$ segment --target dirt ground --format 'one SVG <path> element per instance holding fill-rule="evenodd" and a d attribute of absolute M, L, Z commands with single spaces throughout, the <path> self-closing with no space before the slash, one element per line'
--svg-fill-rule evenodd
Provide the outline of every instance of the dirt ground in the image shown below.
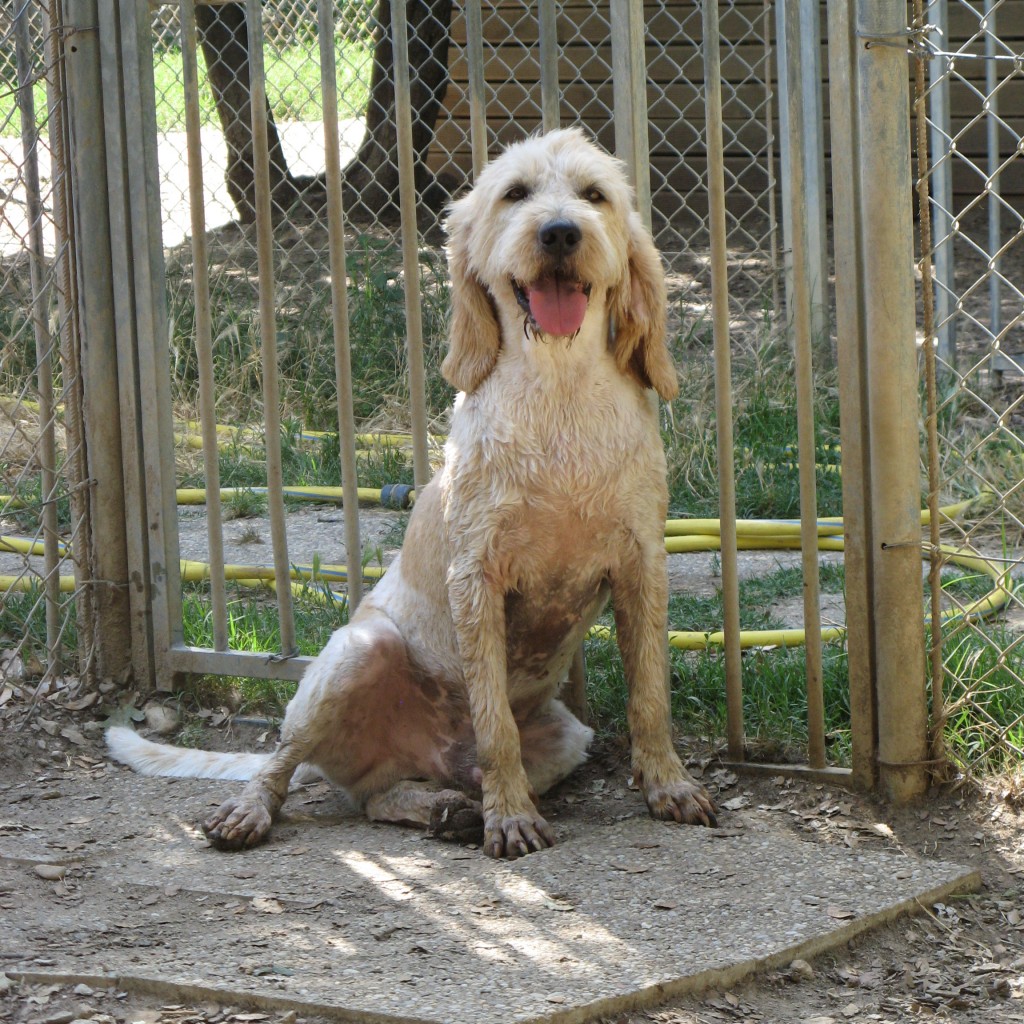
<path fill-rule="evenodd" d="M 687 762 L 717 797 L 726 834 L 748 831 L 858 853 L 888 849 L 917 859 L 951 861 L 979 870 L 983 881 L 980 892 L 930 907 L 863 935 L 841 950 L 765 972 L 727 990 L 713 990 L 671 1001 L 655 1009 L 602 1018 L 603 1024 L 707 1024 L 719 1021 L 795 1024 L 948 1020 L 973 1024 L 1024 1021 L 1024 826 L 1019 787 L 939 789 L 918 806 L 899 810 L 829 786 L 739 775 L 720 764 L 713 751 L 686 746 Z M 53 817 L 53 830 L 65 836 L 56 876 L 43 878 L 24 860 L 0 859 L 0 909 L 13 925 L 25 900 L 49 901 L 67 929 L 28 968 L 43 974 L 53 965 L 91 953 L 80 948 L 89 932 L 80 907 L 94 915 L 96 903 L 80 904 L 83 876 L 74 857 L 85 859 L 92 843 L 146 828 L 169 813 L 167 807 L 126 802 L 111 835 L 97 839 L 98 807 L 118 800 L 126 770 L 108 764 L 101 739 L 103 698 L 45 697 L 30 714 L 25 702 L 8 703 L 0 712 L 0 838 L 29 839 Z M 29 1024 L 131 1024 L 300 1024 L 296 1009 L 223 1004 L 186 990 L 174 996 L 104 988 L 83 971 L 82 980 L 58 985 L 0 975 L 0 1020 Z M 640 797 L 629 789 L 627 752 L 621 741 L 599 741 L 591 761 L 544 802 L 544 812 L 563 834 L 596 822 L 608 825 L 637 814 Z M 346 816 L 336 797 L 323 785 L 292 799 L 278 838 L 303 853 L 302 832 L 320 814 Z M 273 728 L 216 717 L 207 718 L 202 746 L 261 749 L 274 742 Z M 10 944 L 19 930 L 0 925 L 0 966 L 25 963 L 26 949 Z M 198 815 L 209 802 L 209 789 L 188 790 L 189 782 L 172 782 L 175 797 Z M 165 890 L 147 898 L 154 904 L 171 901 L 181 883 L 172 877 Z M 69 820 L 63 794 L 78 792 L 81 816 Z M 383 842 L 393 840 L 393 826 L 376 826 Z M 225 961 L 235 963 L 241 950 L 225 948 Z M 234 875 L 246 878 L 244 854 Z"/>

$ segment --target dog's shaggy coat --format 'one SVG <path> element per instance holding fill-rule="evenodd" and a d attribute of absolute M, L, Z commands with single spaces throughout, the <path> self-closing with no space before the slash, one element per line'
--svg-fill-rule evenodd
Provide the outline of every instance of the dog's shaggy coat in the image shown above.
<path fill-rule="evenodd" d="M 677 379 L 665 342 L 666 299 L 660 258 L 632 203 L 622 166 L 572 129 L 514 144 L 482 172 L 474 189 L 452 206 L 448 222 L 453 308 L 450 347 L 442 372 L 459 391 L 442 469 L 418 496 L 399 559 L 310 666 L 286 712 L 279 747 L 271 754 L 217 754 L 152 744 L 124 728 L 108 731 L 113 756 L 148 774 L 246 779 L 249 783 L 202 825 L 212 845 L 235 849 L 264 840 L 299 764 L 312 766 L 362 804 L 371 817 L 444 829 L 456 819 L 482 839 L 487 855 L 515 857 L 553 844 L 553 831 L 537 810 L 537 797 L 582 763 L 592 733 L 556 697 L 583 636 L 612 596 L 617 635 L 629 688 L 628 713 L 634 776 L 654 817 L 713 825 L 714 806 L 683 768 L 671 742 L 666 636 L 667 588 L 663 531 L 667 507 L 664 456 L 648 388 L 667 400 L 677 393 Z"/>

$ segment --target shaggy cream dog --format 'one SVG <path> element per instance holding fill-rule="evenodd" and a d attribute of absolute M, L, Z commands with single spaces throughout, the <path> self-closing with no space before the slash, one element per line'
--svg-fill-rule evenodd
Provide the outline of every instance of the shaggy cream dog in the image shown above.
<path fill-rule="evenodd" d="M 666 301 L 661 261 L 637 213 L 621 165 L 571 129 L 514 144 L 486 168 L 472 191 L 453 205 L 448 222 L 453 315 L 444 375 L 459 391 L 443 467 L 417 498 L 403 551 L 387 574 L 311 664 L 286 712 L 279 747 L 270 755 L 209 753 L 149 743 L 125 728 L 108 731 L 113 756 L 144 773 L 249 780 L 202 825 L 212 845 L 228 849 L 249 847 L 266 838 L 298 766 L 310 766 L 361 802 L 370 817 L 429 827 L 480 840 L 491 857 L 514 857 L 553 845 L 554 832 L 538 811 L 537 798 L 582 762 L 592 734 L 557 698 L 574 652 L 611 596 L 617 634 L 627 678 L 633 774 L 654 817 L 714 825 L 713 803 L 686 771 L 672 746 L 667 665 L 667 587 L 663 531 L 667 505 L 664 455 L 648 388 L 667 400 L 677 394 L 677 378 L 665 344 Z"/>

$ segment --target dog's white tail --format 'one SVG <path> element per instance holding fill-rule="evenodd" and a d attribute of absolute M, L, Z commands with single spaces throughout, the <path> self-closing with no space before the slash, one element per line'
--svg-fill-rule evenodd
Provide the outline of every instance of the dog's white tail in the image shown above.
<path fill-rule="evenodd" d="M 144 775 L 186 778 L 202 778 L 249 781 L 268 759 L 269 754 L 212 752 L 157 743 L 144 739 L 129 727 L 111 727 L 106 733 L 106 741 L 112 757 Z"/>

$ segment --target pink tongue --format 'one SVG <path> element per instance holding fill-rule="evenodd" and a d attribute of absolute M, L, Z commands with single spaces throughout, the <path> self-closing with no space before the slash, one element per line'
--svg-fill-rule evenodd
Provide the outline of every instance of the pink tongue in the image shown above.
<path fill-rule="evenodd" d="M 557 278 L 544 278 L 533 283 L 527 292 L 531 315 L 543 333 L 555 336 L 567 336 L 575 334 L 581 327 L 587 308 L 587 298 L 578 282 L 571 282 Z"/>

